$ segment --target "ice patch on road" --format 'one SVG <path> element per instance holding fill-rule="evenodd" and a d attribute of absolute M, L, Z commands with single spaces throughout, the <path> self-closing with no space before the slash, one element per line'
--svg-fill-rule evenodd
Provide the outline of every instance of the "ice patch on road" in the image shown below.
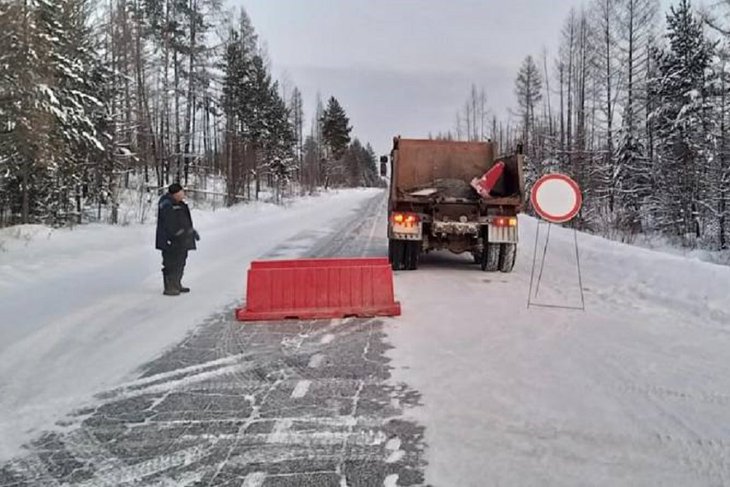
<path fill-rule="evenodd" d="M 326 357 L 322 354 L 314 354 L 316 355 L 312 356 L 308 364 L 309 369 L 310 368 L 317 368 L 321 366 L 325 358 Z"/>
<path fill-rule="evenodd" d="M 399 462 L 400 461 L 405 457 L 405 451 L 401 450 L 398 450 L 391 453 L 386 460 L 386 463 L 390 464 Z"/>
<path fill-rule="evenodd" d="M 261 487 L 266 479 L 267 476 L 265 472 L 252 472 L 247 475 L 244 480 L 242 487 Z"/>
<path fill-rule="evenodd" d="M 391 452 L 387 458 L 385 462 L 391 464 L 398 462 L 404 458 L 406 452 L 400 449 L 402 443 L 399 438 L 393 438 L 386 443 L 385 449 Z"/>
<path fill-rule="evenodd" d="M 293 423 L 293 419 L 285 418 L 276 421 L 273 429 L 267 440 L 268 443 L 288 443 L 292 441 L 287 437 L 290 435 L 289 431 Z"/>
<path fill-rule="evenodd" d="M 297 383 L 294 390 L 292 391 L 291 396 L 293 399 L 303 398 L 307 393 L 312 382 L 308 380 L 302 380 Z"/>
<path fill-rule="evenodd" d="M 394 438 L 390 440 L 389 440 L 386 445 L 385 449 L 392 451 L 399 450 L 401 446 L 401 440 L 398 438 Z"/>

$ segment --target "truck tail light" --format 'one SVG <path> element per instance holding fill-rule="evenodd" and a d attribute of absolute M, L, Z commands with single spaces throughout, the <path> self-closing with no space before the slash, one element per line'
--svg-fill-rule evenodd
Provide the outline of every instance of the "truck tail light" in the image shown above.
<path fill-rule="evenodd" d="M 517 217 L 497 217 L 492 220 L 492 225 L 503 228 L 510 227 L 517 227 Z"/>
<path fill-rule="evenodd" d="M 413 226 L 420 222 L 420 218 L 417 214 L 411 213 L 393 213 L 391 217 L 393 223 L 409 226 Z"/>

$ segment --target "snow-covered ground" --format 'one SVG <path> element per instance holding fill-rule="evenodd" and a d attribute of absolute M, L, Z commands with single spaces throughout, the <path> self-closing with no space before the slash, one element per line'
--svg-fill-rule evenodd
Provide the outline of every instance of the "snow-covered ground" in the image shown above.
<path fill-rule="evenodd" d="M 730 268 L 579 234 L 586 312 L 527 307 L 536 221 L 521 217 L 519 257 L 513 274 L 483 273 L 468 258 L 439 253 L 427 256 L 418 271 L 396 274 L 396 291 L 404 316 L 384 321 L 395 387 L 405 383 L 422 404 L 408 413 L 425 429 L 426 483 L 437 487 L 503 485 L 730 485 Z M 293 203 L 289 208 L 255 205 L 193 215 L 202 236 L 199 251 L 191 254 L 186 281 L 193 289 L 192 295 L 173 298 L 160 296 L 159 253 L 153 250 L 153 226 L 88 226 L 56 232 L 38 226 L 7 230 L 0 237 L 4 250 L 0 251 L 0 460 L 16 455 L 19 446 L 87 402 L 96 403 L 93 394 L 135 379 L 135 369 L 183 339 L 197 323 L 243 298 L 247 262 L 261 255 L 328 255 L 342 246 L 336 238 L 318 250 L 318 241 L 342 224 L 342 218 L 363 213 L 361 205 L 370 199 L 371 212 L 384 211 L 383 201 L 372 203 L 377 191 L 347 191 Z M 576 307 L 580 302 L 572 231 L 553 227 L 539 293 L 536 302 Z M 385 218 L 342 237 L 355 245 L 357 239 L 385 252 Z M 397 476 L 388 475 L 387 485 L 400 485 Z M 311 383 L 318 387 L 336 383 L 329 379 Z"/>
<path fill-rule="evenodd" d="M 18 227 L 0 232 L 0 432 L 0 461 L 18 453 L 18 447 L 71 411 L 86 404 L 94 394 L 133 377 L 134 370 L 180 340 L 206 317 L 242 300 L 245 289 L 245 273 L 249 262 L 305 231 L 311 232 L 312 238 L 332 230 L 335 224 L 382 190 L 348 190 L 295 201 L 284 207 L 263 204 L 242 206 L 214 212 L 193 211 L 194 222 L 202 237 L 198 251 L 190 253 L 184 282 L 192 288 L 192 294 L 172 298 L 161 295 L 160 254 L 154 248 L 154 228 L 152 224 L 122 227 L 87 225 L 70 230 L 52 231 L 43 227 Z M 297 244 L 286 249 L 290 256 L 297 256 Z M 301 250 L 308 247 L 307 241 L 301 241 Z"/>
<path fill-rule="evenodd" d="M 730 485 L 730 268 L 616 243 L 586 235 L 579 235 L 587 311 L 527 308 L 536 221 L 522 217 L 518 263 L 513 274 L 476 273 L 469 259 L 440 254 L 427 257 L 418 272 L 397 273 L 396 289 L 403 306 L 403 316 L 389 328 L 395 378 L 422 392 L 421 406 L 412 413 L 426 428 L 426 483 L 437 486 L 532 485 Z M 573 307 L 580 304 L 572 231 L 553 227 L 538 302 Z"/>
<path fill-rule="evenodd" d="M 707 250 L 700 248 L 688 248 L 672 242 L 665 237 L 658 235 L 639 235 L 631 244 L 645 248 L 659 251 L 711 263 L 730 266 L 730 250 L 724 250 L 720 251 L 712 250 Z"/>

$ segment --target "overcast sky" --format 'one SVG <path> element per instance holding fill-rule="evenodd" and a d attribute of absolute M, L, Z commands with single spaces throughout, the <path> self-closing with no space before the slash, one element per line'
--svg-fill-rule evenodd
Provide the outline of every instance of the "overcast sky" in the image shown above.
<path fill-rule="evenodd" d="M 515 104 L 513 90 L 517 69 L 528 53 L 538 57 L 546 47 L 551 59 L 557 47 L 560 30 L 572 6 L 580 3 L 565 0 L 245 0 L 239 4 L 245 7 L 261 39 L 266 43 L 275 76 L 299 87 L 304 95 L 307 121 L 311 120 L 317 92 L 326 100 L 331 94 L 338 98 L 350 116 L 354 135 L 371 143 L 378 153 L 389 151 L 393 135 L 421 137 L 453 129 L 457 110 L 466 99 L 472 82 L 485 88 L 491 108 L 503 119 Z M 665 6 L 672 0 L 661 0 Z"/>

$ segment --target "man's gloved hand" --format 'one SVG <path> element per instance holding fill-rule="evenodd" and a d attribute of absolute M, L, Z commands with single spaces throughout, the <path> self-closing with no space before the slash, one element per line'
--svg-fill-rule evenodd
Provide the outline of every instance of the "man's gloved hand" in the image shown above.
<path fill-rule="evenodd" d="M 194 238 L 196 241 L 200 241 L 200 236 L 197 230 L 193 230 L 193 234 Z"/>

